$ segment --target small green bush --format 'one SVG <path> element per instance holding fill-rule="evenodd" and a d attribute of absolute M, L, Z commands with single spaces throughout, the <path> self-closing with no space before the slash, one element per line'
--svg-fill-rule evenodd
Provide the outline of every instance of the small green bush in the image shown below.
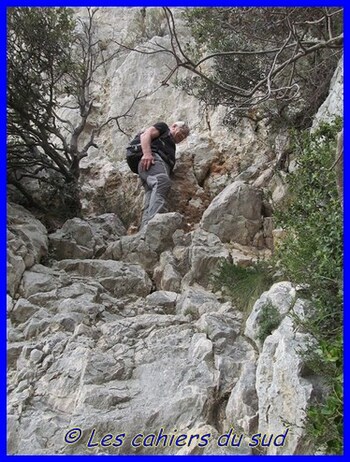
<path fill-rule="evenodd" d="M 322 403 L 317 403 L 309 408 L 308 413 L 308 419 L 306 425 L 307 432 L 314 441 L 321 442 L 327 454 L 342 454 L 343 446 L 343 440 L 342 436 L 343 430 L 343 375 L 341 374 L 338 376 L 334 376 L 332 383 L 332 387 L 331 391 Z"/>
<path fill-rule="evenodd" d="M 340 127 L 338 122 L 333 125 L 333 130 L 327 125 L 322 126 L 319 131 L 311 135 L 307 133 L 294 133 L 294 152 L 297 156 L 298 169 L 290 175 L 288 180 L 290 195 L 288 207 L 276 212 L 276 222 L 287 231 L 287 238 L 278 246 L 277 255 L 286 276 L 295 283 L 305 284 L 307 282 L 310 296 L 317 291 L 317 297 L 326 293 L 331 296 L 333 303 L 333 297 L 342 297 L 342 212 L 337 191 L 335 170 L 331 168 L 335 158 L 336 135 Z"/>
<path fill-rule="evenodd" d="M 312 134 L 308 132 L 297 132 L 293 134 L 293 151 L 297 159 L 298 169 L 289 178 L 289 195 L 288 206 L 276 212 L 276 223 L 286 230 L 287 236 L 277 248 L 275 256 L 279 269 L 289 281 L 303 286 L 303 296 L 311 302 L 312 312 L 306 319 L 295 321 L 317 340 L 318 348 L 311 347 L 303 355 L 308 368 L 322 377 L 330 392 L 322 402 L 316 402 L 308 411 L 306 426 L 310 444 L 328 454 L 341 454 L 343 441 L 342 428 L 342 362 L 343 295 L 342 272 L 343 246 L 342 211 L 336 184 L 336 174 L 334 167 L 337 133 L 341 130 L 342 120 L 336 119 L 332 124 L 322 125 L 318 131 Z"/>
<path fill-rule="evenodd" d="M 249 311 L 254 303 L 264 291 L 268 290 L 274 281 L 271 265 L 266 262 L 261 260 L 255 264 L 245 268 L 223 261 L 213 279 L 214 288 L 222 291 L 231 298 L 236 307 L 241 311 L 245 312 Z"/>
<path fill-rule="evenodd" d="M 272 332 L 272 331 L 278 327 L 281 321 L 281 316 L 277 308 L 270 303 L 266 303 L 263 307 L 260 314 L 259 321 L 259 325 L 258 338 L 262 344 L 268 335 L 269 336 Z"/>

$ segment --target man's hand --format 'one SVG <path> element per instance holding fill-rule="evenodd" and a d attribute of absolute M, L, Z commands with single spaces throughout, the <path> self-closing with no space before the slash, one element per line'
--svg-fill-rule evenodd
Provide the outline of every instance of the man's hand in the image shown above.
<path fill-rule="evenodd" d="M 146 171 L 155 163 L 153 155 L 149 154 L 143 154 L 143 155 L 140 161 L 141 166 L 141 170 L 146 170 Z"/>

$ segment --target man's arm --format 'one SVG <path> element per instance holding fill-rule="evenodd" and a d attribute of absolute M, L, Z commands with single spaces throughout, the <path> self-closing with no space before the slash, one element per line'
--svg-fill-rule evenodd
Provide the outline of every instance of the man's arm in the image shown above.
<path fill-rule="evenodd" d="M 154 162 L 154 158 L 152 153 L 151 146 L 152 141 L 160 136 L 160 131 L 153 126 L 151 126 L 142 133 L 140 137 L 141 146 L 143 154 L 141 161 L 141 169 L 147 171 Z"/>

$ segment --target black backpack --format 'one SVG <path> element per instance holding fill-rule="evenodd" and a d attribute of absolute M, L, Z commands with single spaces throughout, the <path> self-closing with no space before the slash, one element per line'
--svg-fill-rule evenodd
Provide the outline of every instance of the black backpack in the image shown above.
<path fill-rule="evenodd" d="M 138 133 L 130 142 L 126 149 L 126 160 L 132 172 L 137 174 L 138 172 L 138 165 L 141 158 L 143 154 L 142 151 L 141 147 L 140 138 L 141 133 Z"/>
<path fill-rule="evenodd" d="M 138 165 L 141 158 L 143 154 L 142 151 L 140 139 L 142 132 L 136 135 L 130 142 L 126 149 L 126 160 L 129 166 L 130 170 L 134 173 L 138 174 Z M 157 138 L 153 140 L 151 146 L 154 150 L 160 154 L 163 159 L 168 163 L 167 156 L 159 148 L 159 140 L 163 144 L 162 138 L 169 136 L 169 132 L 165 132 Z"/>

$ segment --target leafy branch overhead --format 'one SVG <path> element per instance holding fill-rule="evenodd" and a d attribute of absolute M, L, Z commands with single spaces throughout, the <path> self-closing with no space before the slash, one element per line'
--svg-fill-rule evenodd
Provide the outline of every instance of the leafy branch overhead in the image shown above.
<path fill-rule="evenodd" d="M 291 101 L 303 101 L 306 112 L 305 117 L 313 115 L 327 94 L 330 79 L 342 53 L 343 42 L 342 23 L 342 9 L 325 7 L 321 8 L 189 8 L 185 10 L 184 17 L 194 38 L 192 42 L 183 43 L 178 33 L 173 11 L 165 6 L 164 11 L 172 44 L 166 51 L 173 55 L 175 62 L 162 84 L 167 84 L 177 70 L 183 67 L 195 75 L 182 79 L 181 84 L 185 90 L 211 105 L 225 105 L 228 109 L 228 117 L 244 113 L 249 116 L 249 109 L 270 101 L 269 110 L 281 115 Z"/>

